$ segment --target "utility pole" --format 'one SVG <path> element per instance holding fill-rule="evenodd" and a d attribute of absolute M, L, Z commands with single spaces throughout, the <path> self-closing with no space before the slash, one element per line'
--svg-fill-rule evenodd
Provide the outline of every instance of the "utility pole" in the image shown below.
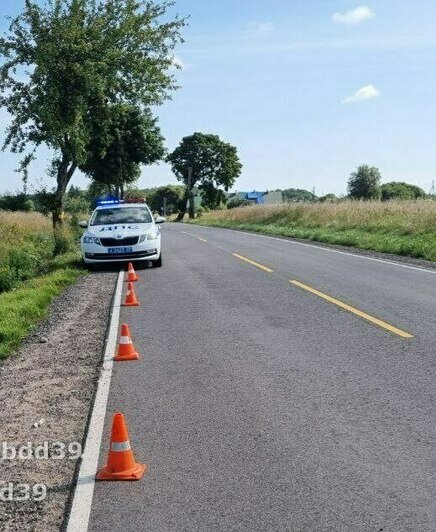
<path fill-rule="evenodd" d="M 433 179 L 432 184 L 432 186 L 429 193 L 430 196 L 436 196 L 435 182 Z"/>
<path fill-rule="evenodd" d="M 165 195 L 163 198 L 163 216 L 166 216 L 167 214 L 167 199 Z"/>

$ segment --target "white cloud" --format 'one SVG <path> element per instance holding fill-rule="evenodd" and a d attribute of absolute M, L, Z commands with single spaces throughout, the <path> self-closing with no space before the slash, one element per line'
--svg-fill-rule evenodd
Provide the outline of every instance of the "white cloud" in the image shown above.
<path fill-rule="evenodd" d="M 342 100 L 342 103 L 345 104 L 361 102 L 370 100 L 381 96 L 381 93 L 374 85 L 370 84 L 363 87 L 356 91 L 353 95 L 346 98 Z"/>
<path fill-rule="evenodd" d="M 335 13 L 333 16 L 333 20 L 335 23 L 352 25 L 356 25 L 375 17 L 375 12 L 370 7 L 366 6 L 360 6 L 347 12 L 339 13 Z"/>
<path fill-rule="evenodd" d="M 249 25 L 251 31 L 255 34 L 261 36 L 266 35 L 271 33 L 275 30 L 275 26 L 274 23 L 270 22 L 251 22 Z"/>

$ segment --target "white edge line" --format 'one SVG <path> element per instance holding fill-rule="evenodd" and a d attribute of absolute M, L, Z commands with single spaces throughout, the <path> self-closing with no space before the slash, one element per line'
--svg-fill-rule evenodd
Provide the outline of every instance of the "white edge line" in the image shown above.
<path fill-rule="evenodd" d="M 403 264 L 388 260 L 365 256 L 358 253 L 352 253 L 334 249 L 319 245 L 300 242 L 292 239 L 292 237 L 287 238 L 287 237 L 280 238 L 261 234 L 248 232 L 241 230 L 211 226 L 204 226 L 195 224 L 195 226 L 207 229 L 222 229 L 236 233 L 239 233 L 251 236 L 259 237 L 302 246 L 307 247 L 314 248 L 318 250 L 323 251 L 345 255 L 358 259 L 363 259 L 377 262 L 418 271 L 425 273 L 436 274 L 436 270 L 434 270 Z M 359 250 L 359 247 L 354 249 Z M 364 251 L 371 251 L 369 250 L 361 250 Z"/>
<path fill-rule="evenodd" d="M 86 532 L 88 527 L 95 483 L 95 476 L 97 469 L 109 392 L 113 368 L 113 358 L 116 347 L 120 312 L 124 272 L 120 271 L 118 277 L 112 310 L 112 314 L 103 363 L 99 380 L 83 455 L 75 490 L 74 497 L 68 521 L 67 532 Z"/>

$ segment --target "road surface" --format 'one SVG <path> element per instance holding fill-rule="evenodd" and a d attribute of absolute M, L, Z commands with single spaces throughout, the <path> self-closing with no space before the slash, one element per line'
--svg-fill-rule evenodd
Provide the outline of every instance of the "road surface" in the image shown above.
<path fill-rule="evenodd" d="M 122 309 L 121 322 L 129 324 L 142 361 L 116 365 L 112 379 L 100 464 L 106 460 L 112 412 L 122 411 L 126 417 L 136 458 L 148 462 L 149 474 L 137 483 L 98 483 L 95 490 L 89 530 L 94 531 L 203 532 L 224 531 L 436 531 L 436 312 L 436 273 L 289 241 L 225 230 L 169 223 L 163 230 L 164 268 L 143 270 L 136 291 L 142 307 Z"/>

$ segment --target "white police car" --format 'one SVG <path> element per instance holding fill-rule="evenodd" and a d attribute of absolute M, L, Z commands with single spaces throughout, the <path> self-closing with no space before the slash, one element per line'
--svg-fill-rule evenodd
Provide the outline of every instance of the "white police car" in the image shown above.
<path fill-rule="evenodd" d="M 162 218 L 154 219 L 148 206 L 144 203 L 134 203 L 110 200 L 100 202 L 98 207 L 93 212 L 89 222 L 84 221 L 78 224 L 86 229 L 81 239 L 81 246 L 83 261 L 89 267 L 97 264 L 117 262 L 140 261 L 151 261 L 154 267 L 162 266 L 161 233 L 160 229 L 156 224 L 164 222 Z"/>

